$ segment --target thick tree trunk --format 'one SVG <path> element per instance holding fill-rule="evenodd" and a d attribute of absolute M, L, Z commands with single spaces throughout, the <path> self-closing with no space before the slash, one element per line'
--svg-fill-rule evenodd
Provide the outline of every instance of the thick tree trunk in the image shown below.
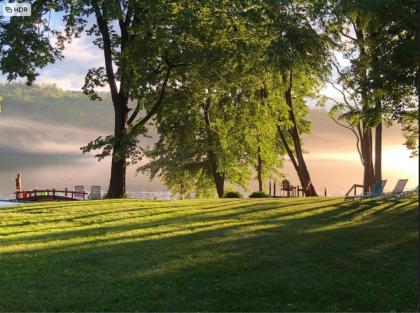
<path fill-rule="evenodd" d="M 215 184 L 217 193 L 219 198 L 223 198 L 224 192 L 224 175 L 220 175 L 220 173 L 216 172 L 213 173 L 213 177 Z"/>
<path fill-rule="evenodd" d="M 214 154 L 213 151 L 209 151 L 208 155 L 210 163 L 211 171 L 215 185 L 217 193 L 219 198 L 222 198 L 224 194 L 224 185 L 225 179 L 224 174 L 219 172 L 218 169 L 217 162 Z"/>
<path fill-rule="evenodd" d="M 303 156 L 303 151 L 301 142 L 297 126 L 297 122 L 294 113 L 291 91 L 292 91 L 292 73 L 290 70 L 290 78 L 289 76 L 290 83 L 289 87 L 284 94 L 286 102 L 289 107 L 289 117 L 293 124 L 293 126 L 289 129 L 289 133 L 292 138 L 294 147 L 294 151 L 295 161 L 293 162 L 296 171 L 300 180 L 300 182 L 306 196 L 318 196 L 314 187 L 311 181 L 310 174 Z M 289 156 L 294 153 L 289 149 L 290 153 L 288 152 Z"/>
<path fill-rule="evenodd" d="M 360 137 L 363 163 L 364 169 L 364 179 L 363 177 L 364 192 L 372 191 L 375 179 L 375 173 L 373 161 L 373 153 L 372 132 L 371 125 L 367 125 L 363 121 L 362 126 L 363 131 Z M 360 92 L 361 98 L 362 108 L 363 114 L 369 110 L 369 105 L 370 101 L 368 93 L 368 88 L 369 82 L 367 70 L 363 69 L 360 73 Z M 359 27 L 360 21 L 357 17 L 355 24 L 357 25 L 355 31 L 356 36 L 360 54 L 359 58 L 363 60 L 364 58 L 369 59 L 366 50 L 367 48 L 365 40 L 364 42 L 365 36 L 363 32 L 363 28 Z"/>
<path fill-rule="evenodd" d="M 107 10 L 104 2 L 101 8 L 97 2 L 93 5 L 97 21 L 99 30 L 102 35 L 105 66 L 107 81 L 109 85 L 114 111 L 114 139 L 118 142 L 114 143 L 112 159 L 110 183 L 107 195 L 110 198 L 121 198 L 125 196 L 126 190 L 126 184 L 125 180 L 126 172 L 126 155 L 125 148 L 118 141 L 122 140 L 126 134 L 127 129 L 128 111 L 127 102 L 128 104 L 128 94 L 125 90 L 126 80 L 122 78 L 120 82 L 120 90 L 118 90 L 117 81 L 113 67 L 113 59 L 111 34 L 106 14 Z M 127 38 L 125 29 L 121 29 L 122 35 L 121 50 L 123 51 Z"/>
<path fill-rule="evenodd" d="M 112 158 L 111 173 L 110 182 L 107 197 L 110 198 L 123 198 L 126 194 L 126 179 L 125 181 L 126 173 L 126 162 L 121 160 L 115 160 L 114 154 Z"/>
<path fill-rule="evenodd" d="M 224 190 L 225 174 L 220 172 L 217 163 L 216 157 L 214 151 L 212 150 L 214 143 L 215 138 L 210 128 L 211 127 L 210 122 L 210 115 L 209 111 L 211 104 L 210 99 L 207 99 L 206 104 L 203 108 L 204 112 L 204 119 L 207 129 L 207 135 L 209 148 L 208 152 L 208 156 L 210 164 L 210 168 L 213 178 L 218 196 L 220 198 L 222 198 L 224 194 Z"/>
<path fill-rule="evenodd" d="M 290 148 L 286 138 L 284 135 L 282 130 L 279 130 L 279 134 L 287 153 L 294 167 L 297 174 L 303 190 L 306 196 L 317 196 L 317 194 L 314 187 L 311 182 L 310 177 L 310 176 L 305 174 L 307 173 L 303 170 L 302 170 L 297 161 L 293 151 Z"/>
<path fill-rule="evenodd" d="M 379 113 L 380 120 L 379 124 L 376 126 L 375 131 L 375 153 L 374 174 L 374 182 L 382 180 L 382 131 L 383 127 L 382 118 L 382 106 L 381 102 L 378 98 L 376 101 L 376 106 L 375 108 L 378 115 Z"/>
<path fill-rule="evenodd" d="M 381 121 L 380 124 L 376 126 L 375 133 L 375 161 L 374 176 L 375 176 L 374 180 L 375 182 L 381 180 L 382 180 L 382 128 L 383 126 Z"/>
<path fill-rule="evenodd" d="M 375 178 L 374 171 L 372 152 L 372 132 L 370 128 L 365 128 L 363 131 L 363 135 L 361 138 L 361 146 L 363 161 L 364 171 L 363 182 L 364 188 L 364 192 L 368 192 L 372 190 L 374 183 Z"/>
<path fill-rule="evenodd" d="M 262 163 L 261 150 L 260 146 L 258 146 L 258 150 L 257 167 L 257 172 L 258 188 L 260 189 L 258 189 L 261 193 L 263 190 L 263 184 L 262 167 Z"/>
<path fill-rule="evenodd" d="M 416 16 L 417 14 L 417 32 L 416 36 L 417 42 L 417 88 L 418 104 L 420 108 L 420 1 L 417 1 Z M 418 213 L 417 217 L 418 229 L 418 241 L 417 245 L 418 257 L 418 268 L 420 268 L 420 214 L 420 206 L 418 206 Z M 420 305 L 420 290 L 419 288 L 418 298 L 418 302 Z M 420 284 L 420 271 L 418 271 L 418 281 Z"/>
<path fill-rule="evenodd" d="M 119 103 L 119 105 L 114 106 L 115 110 L 115 115 L 114 136 L 117 140 L 115 144 L 112 157 L 111 172 L 110 182 L 107 197 L 110 198 L 121 198 L 126 196 L 126 154 L 125 149 L 118 141 L 118 138 L 121 139 L 125 136 L 127 131 L 127 127 L 128 111 L 126 107 L 126 103 Z"/>

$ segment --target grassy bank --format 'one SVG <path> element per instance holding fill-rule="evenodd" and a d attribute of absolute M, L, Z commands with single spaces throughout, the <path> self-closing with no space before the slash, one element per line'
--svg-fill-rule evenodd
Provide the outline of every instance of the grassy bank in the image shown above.
<path fill-rule="evenodd" d="M 138 201 L 130 200 L 39 204 L 0 209 L 0 311 L 390 311 L 414 311 L 417 307 L 417 198 L 388 202 L 343 203 L 340 199 L 318 198 L 276 200 L 270 199 L 165 201 Z"/>

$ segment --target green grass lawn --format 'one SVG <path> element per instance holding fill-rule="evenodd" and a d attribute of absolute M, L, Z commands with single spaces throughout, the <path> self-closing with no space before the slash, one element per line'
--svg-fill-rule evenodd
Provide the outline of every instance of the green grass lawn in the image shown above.
<path fill-rule="evenodd" d="M 0 311 L 389 311 L 416 311 L 418 304 L 417 264 L 417 197 L 399 201 L 353 203 L 331 198 L 275 199 L 155 201 L 132 200 L 49 203 L 0 208 Z"/>

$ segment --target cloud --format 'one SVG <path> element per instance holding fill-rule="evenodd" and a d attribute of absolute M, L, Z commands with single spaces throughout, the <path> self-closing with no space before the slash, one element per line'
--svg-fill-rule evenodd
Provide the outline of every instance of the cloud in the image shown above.
<path fill-rule="evenodd" d="M 103 66 L 103 54 L 100 49 L 93 45 L 91 38 L 85 35 L 80 38 L 75 38 L 71 43 L 67 45 L 63 53 L 64 59 L 54 64 L 49 65 L 40 71 L 40 75 L 38 78 L 38 83 L 44 83 L 55 84 L 59 87 L 66 90 L 80 90 L 84 82 L 85 74 L 89 68 Z"/>
<path fill-rule="evenodd" d="M 40 70 L 36 82 L 40 84 L 55 84 L 60 88 L 66 90 L 76 90 L 80 91 L 84 83 L 85 74 L 89 68 L 103 66 L 103 51 L 92 44 L 92 39 L 86 35 L 82 35 L 81 38 L 75 38 L 71 43 L 67 45 L 63 53 L 64 59 L 53 64 L 51 64 Z M 0 82 L 6 82 L 6 75 L 0 75 Z M 98 90 L 107 90 L 106 86 L 105 88 L 98 88 Z M 17 81 L 25 81 L 21 79 Z"/>

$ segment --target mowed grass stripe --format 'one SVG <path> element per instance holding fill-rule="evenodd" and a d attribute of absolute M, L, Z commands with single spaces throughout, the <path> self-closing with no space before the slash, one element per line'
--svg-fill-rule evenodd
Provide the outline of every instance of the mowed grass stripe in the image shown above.
<path fill-rule="evenodd" d="M 345 202 L 337 198 L 304 198 L 300 199 L 243 199 L 167 201 L 116 200 L 51 203 L 39 203 L 0 210 L 0 310 L 9 311 L 315 311 L 414 311 L 417 307 L 417 227 L 417 198 L 394 201 Z"/>

